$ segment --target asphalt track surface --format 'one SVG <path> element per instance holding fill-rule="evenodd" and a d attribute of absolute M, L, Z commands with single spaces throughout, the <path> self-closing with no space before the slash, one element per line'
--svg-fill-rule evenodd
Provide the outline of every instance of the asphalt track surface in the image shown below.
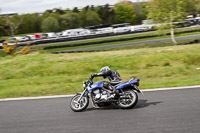
<path fill-rule="evenodd" d="M 91 105 L 83 112 L 74 113 L 69 107 L 69 104 L 71 97 L 67 98 L 58 98 L 34 100 L 10 101 L 0 101 L 0 133 L 200 133 L 200 88 L 194 88 L 192 89 L 172 90 L 144 92 L 144 96 L 139 96 L 139 101 L 136 107 L 132 109 L 126 110 L 119 109 L 115 108 L 101 109 L 94 109 Z"/>

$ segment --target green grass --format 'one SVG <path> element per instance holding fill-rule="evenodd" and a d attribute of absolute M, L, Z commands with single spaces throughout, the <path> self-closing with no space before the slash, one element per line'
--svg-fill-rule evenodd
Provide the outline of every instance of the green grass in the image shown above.
<path fill-rule="evenodd" d="M 93 73 L 99 72 L 99 69 L 104 66 L 108 66 L 119 71 L 123 80 L 129 80 L 133 75 L 141 80 L 141 89 L 163 87 L 194 85 L 200 84 L 200 71 L 195 69 L 200 67 L 200 51 L 199 53 L 200 45 L 195 43 L 194 45 L 172 46 L 152 48 L 147 48 L 123 50 L 109 51 L 102 52 L 82 53 L 60 54 L 43 54 L 33 53 L 29 55 L 23 55 L 0 57 L 0 98 L 34 96 L 68 94 L 73 94 L 79 91 L 82 91 L 82 82 L 86 80 Z M 94 80 L 96 81 L 103 80 L 100 76 Z"/>
<path fill-rule="evenodd" d="M 7 55 L 4 51 L 0 51 L 0 57 L 3 57 Z"/>

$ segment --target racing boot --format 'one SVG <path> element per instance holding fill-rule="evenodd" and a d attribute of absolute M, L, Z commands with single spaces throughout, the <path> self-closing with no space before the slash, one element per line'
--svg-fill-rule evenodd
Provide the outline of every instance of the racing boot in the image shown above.
<path fill-rule="evenodd" d="M 110 99 L 115 98 L 117 96 L 117 92 L 115 88 L 115 87 L 110 85 L 109 88 L 112 92 L 110 96 L 107 98 Z"/>

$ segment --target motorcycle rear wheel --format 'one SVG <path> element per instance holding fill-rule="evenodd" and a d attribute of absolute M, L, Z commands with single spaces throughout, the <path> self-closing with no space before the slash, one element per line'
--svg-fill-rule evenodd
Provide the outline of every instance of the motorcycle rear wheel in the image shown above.
<path fill-rule="evenodd" d="M 125 90 L 124 92 L 126 96 L 130 97 L 128 98 L 120 98 L 119 96 L 118 102 L 118 106 L 122 109 L 131 109 L 132 108 L 137 104 L 138 100 L 138 96 L 136 92 L 132 90 Z"/>
<path fill-rule="evenodd" d="M 87 96 L 83 96 L 78 104 L 77 100 L 81 97 L 80 96 L 82 95 L 78 94 L 74 96 L 71 100 L 70 104 L 70 108 L 75 112 L 79 112 L 84 110 L 88 107 L 89 103 L 89 100 Z"/>

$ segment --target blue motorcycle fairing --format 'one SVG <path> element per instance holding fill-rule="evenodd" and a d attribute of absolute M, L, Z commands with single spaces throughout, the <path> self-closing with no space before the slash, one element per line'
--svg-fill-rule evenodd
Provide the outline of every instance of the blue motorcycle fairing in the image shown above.
<path fill-rule="evenodd" d="M 139 79 L 132 79 L 127 83 L 131 84 L 135 84 L 139 82 Z"/>
<path fill-rule="evenodd" d="M 86 89 L 89 91 L 87 92 L 91 92 L 95 89 L 98 88 L 102 88 L 103 86 L 103 82 L 105 81 L 102 81 L 94 83 L 91 85 L 86 87 Z"/>
<path fill-rule="evenodd" d="M 78 92 L 77 95 L 82 95 L 83 92 Z M 88 95 L 86 94 L 83 95 L 88 97 Z"/>
<path fill-rule="evenodd" d="M 131 80 L 123 83 L 116 87 L 118 88 L 115 89 L 119 90 L 117 89 L 121 89 L 128 85 L 135 84 L 139 82 L 139 79 L 131 79 Z"/>

